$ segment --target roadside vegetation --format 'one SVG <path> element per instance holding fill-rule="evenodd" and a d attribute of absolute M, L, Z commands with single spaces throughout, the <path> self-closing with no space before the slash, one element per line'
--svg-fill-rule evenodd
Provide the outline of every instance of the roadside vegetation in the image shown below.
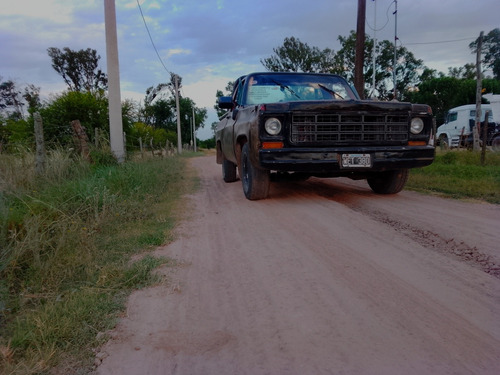
<path fill-rule="evenodd" d="M 481 153 L 464 150 L 452 150 L 442 151 L 437 149 L 435 162 L 428 167 L 411 170 L 407 188 L 421 192 L 438 194 L 449 197 L 461 199 L 469 199 L 482 200 L 491 203 L 500 204 L 500 153 L 487 152 L 485 160 L 485 166 L 481 165 Z"/>
<path fill-rule="evenodd" d="M 197 180 L 186 171 L 184 157 L 152 158 L 128 161 L 118 166 L 112 157 L 94 157 L 106 163 L 92 165 L 80 158 L 60 150 L 50 151 L 45 175 L 37 178 L 33 172 L 34 158 L 33 153 L 0 154 L 0 374 L 46 374 L 55 367 L 64 368 L 63 373 L 75 373 L 75 368 L 90 368 L 93 362 L 93 349 L 106 339 L 104 332 L 114 326 L 128 294 L 133 290 L 162 281 L 160 276 L 152 271 L 160 266 L 167 267 L 173 265 L 173 260 L 149 256 L 150 250 L 171 240 L 182 194 L 194 189 Z"/>

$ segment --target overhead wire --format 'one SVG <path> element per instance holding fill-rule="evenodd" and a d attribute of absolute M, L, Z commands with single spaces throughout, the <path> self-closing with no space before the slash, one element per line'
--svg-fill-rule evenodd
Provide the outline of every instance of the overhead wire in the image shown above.
<path fill-rule="evenodd" d="M 158 51 L 155 45 L 153 40 L 149 29 L 143 13 L 142 8 L 139 2 L 139 0 L 136 0 L 139 9 L 147 32 L 150 39 L 152 45 L 161 64 L 166 71 L 167 73 L 172 74 L 167 68 L 164 63 L 160 56 Z"/>

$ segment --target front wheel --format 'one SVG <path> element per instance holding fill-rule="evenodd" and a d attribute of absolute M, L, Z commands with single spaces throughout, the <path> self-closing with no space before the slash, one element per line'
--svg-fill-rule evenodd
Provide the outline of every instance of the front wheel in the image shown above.
<path fill-rule="evenodd" d="M 442 150 L 447 150 L 449 147 L 448 138 L 446 134 L 441 134 L 439 137 L 439 144 Z"/>
<path fill-rule="evenodd" d="M 264 199 L 268 197 L 270 182 L 270 174 L 268 170 L 258 169 L 251 163 L 250 154 L 250 149 L 248 143 L 245 143 L 242 149 L 241 158 L 241 172 L 240 180 L 241 178 L 244 193 L 247 199 L 254 200 Z"/>
<path fill-rule="evenodd" d="M 401 170 L 381 172 L 375 177 L 368 178 L 367 181 L 370 187 L 375 193 L 380 194 L 395 194 L 400 192 L 404 187 L 408 179 L 409 175 L 409 169 L 401 169 Z"/>

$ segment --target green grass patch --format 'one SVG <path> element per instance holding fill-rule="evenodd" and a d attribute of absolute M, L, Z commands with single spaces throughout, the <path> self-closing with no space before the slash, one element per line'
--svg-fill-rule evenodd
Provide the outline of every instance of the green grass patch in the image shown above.
<path fill-rule="evenodd" d="M 438 151 L 434 163 L 427 167 L 411 170 L 410 177 L 406 188 L 418 191 L 436 193 L 454 198 L 463 199 L 476 199 L 498 204 L 500 203 L 500 153 L 487 152 L 484 165 L 481 164 L 481 154 L 478 152 L 474 152 L 463 150 L 452 150 L 450 151 Z"/>
<path fill-rule="evenodd" d="M 198 180 L 186 173 L 185 157 L 157 158 L 123 163 L 92 166 L 59 152 L 56 159 L 49 159 L 45 176 L 32 175 L 33 159 L 30 155 L 0 155 L 0 183 L 0 373 L 5 374 L 46 374 L 63 360 L 76 363 L 80 366 L 92 363 L 92 348 L 99 344 L 98 333 L 105 331 L 115 325 L 117 314 L 123 309 L 126 296 L 133 290 L 159 282 L 160 278 L 152 271 L 160 265 L 173 265 L 173 260 L 149 256 L 148 251 L 173 239 L 172 230 L 179 215 L 181 196 L 195 188 Z"/>

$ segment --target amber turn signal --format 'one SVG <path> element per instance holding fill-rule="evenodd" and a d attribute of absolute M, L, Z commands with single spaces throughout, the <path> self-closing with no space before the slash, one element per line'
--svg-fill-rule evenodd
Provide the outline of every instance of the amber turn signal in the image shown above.
<path fill-rule="evenodd" d="M 409 141 L 408 144 L 410 146 L 426 146 L 427 144 L 427 142 L 425 141 Z"/>
<path fill-rule="evenodd" d="M 284 146 L 283 142 L 263 142 L 262 145 L 262 149 L 270 149 L 283 148 Z"/>

